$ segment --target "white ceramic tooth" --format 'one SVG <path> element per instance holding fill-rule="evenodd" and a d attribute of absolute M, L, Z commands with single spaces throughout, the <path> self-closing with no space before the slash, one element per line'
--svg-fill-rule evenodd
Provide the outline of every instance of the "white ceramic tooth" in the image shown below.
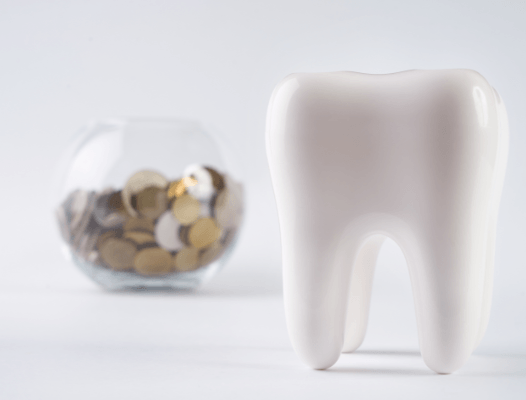
<path fill-rule="evenodd" d="M 437 373 L 451 373 L 462 366 L 481 339 L 487 326 L 491 299 L 496 222 L 507 157 L 508 135 L 506 111 L 500 97 L 480 74 L 469 70 L 436 70 L 432 71 L 409 71 L 386 75 L 371 75 L 348 72 L 290 75 L 277 86 L 270 101 L 267 118 L 267 152 L 279 214 L 282 240 L 284 277 L 284 297 L 288 328 L 293 346 L 304 362 L 316 369 L 328 368 L 336 362 L 341 351 L 353 351 L 360 345 L 365 332 L 374 264 L 383 239 L 389 236 L 400 246 L 405 255 L 412 283 L 421 352 L 426 364 Z"/>

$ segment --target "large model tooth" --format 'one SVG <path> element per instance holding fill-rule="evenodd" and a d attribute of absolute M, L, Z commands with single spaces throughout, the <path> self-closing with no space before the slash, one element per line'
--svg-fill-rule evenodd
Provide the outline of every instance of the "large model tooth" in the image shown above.
<path fill-rule="evenodd" d="M 317 369 L 328 368 L 337 361 L 342 351 L 353 351 L 361 344 L 365 331 L 374 265 L 383 239 L 387 236 L 396 241 L 405 254 L 412 282 L 421 352 L 426 364 L 437 373 L 450 373 L 463 365 L 484 334 L 488 320 L 491 298 L 496 221 L 507 156 L 508 136 L 506 111 L 500 97 L 482 76 L 471 70 L 445 70 L 441 71 L 410 71 L 387 75 L 371 75 L 347 72 L 291 75 L 277 86 L 270 101 L 267 119 L 267 151 L 280 220 L 283 253 L 284 297 L 289 333 L 296 352 L 309 365 Z"/>

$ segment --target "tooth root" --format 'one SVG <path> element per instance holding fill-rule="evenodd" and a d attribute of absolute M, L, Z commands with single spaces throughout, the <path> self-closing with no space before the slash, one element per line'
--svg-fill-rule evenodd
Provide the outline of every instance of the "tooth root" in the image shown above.
<path fill-rule="evenodd" d="M 489 322 L 492 294 L 494 262 L 494 256 L 496 232 L 496 218 L 495 221 L 490 221 L 490 225 L 488 230 L 486 254 L 486 261 L 484 283 L 482 303 L 482 307 L 479 330 L 474 348 L 476 348 L 481 342 Z"/>
<path fill-rule="evenodd" d="M 370 302 L 375 266 L 379 251 L 385 240 L 385 236 L 381 235 L 372 235 L 366 242 L 360 250 L 354 265 L 351 277 L 349 298 L 347 306 L 345 334 L 343 352 L 352 352 L 359 348 L 363 341 L 365 336 L 367 326 Z"/>
<path fill-rule="evenodd" d="M 419 249 L 413 248 L 409 252 L 418 255 L 408 262 L 413 288 L 421 354 L 428 367 L 439 373 L 450 373 L 460 368 L 467 360 L 474 348 L 479 332 L 484 282 L 484 275 L 480 270 L 480 264 L 476 258 L 471 257 L 473 250 L 481 245 L 475 242 L 471 248 L 468 234 L 463 240 L 458 237 L 452 239 L 458 246 L 452 249 L 446 234 L 435 231 L 430 235 L 433 239 Z"/>
<path fill-rule="evenodd" d="M 339 219 L 339 213 L 326 210 L 322 218 L 315 217 L 313 212 L 291 208 L 287 211 L 294 214 L 291 219 L 297 221 L 295 225 L 283 224 L 281 228 L 283 249 L 284 299 L 290 338 L 295 351 L 305 363 L 315 369 L 326 369 L 333 365 L 338 359 L 342 351 L 351 352 L 360 346 L 365 334 L 376 258 L 385 239 L 384 235 L 371 235 L 361 246 L 362 232 L 352 226 L 345 235 L 345 221 L 335 222 Z M 320 210 L 327 205 L 320 202 L 311 209 Z M 289 196 L 282 204 L 293 199 Z M 340 228 L 334 229 L 337 224 Z"/>
<path fill-rule="evenodd" d="M 306 226 L 289 227 L 282 226 L 284 277 L 284 301 L 290 340 L 297 354 L 306 364 L 315 369 L 326 369 L 333 365 L 338 359 L 343 346 L 345 315 L 345 299 L 347 294 L 349 270 L 338 265 L 331 243 L 330 237 L 320 238 L 318 229 Z"/>

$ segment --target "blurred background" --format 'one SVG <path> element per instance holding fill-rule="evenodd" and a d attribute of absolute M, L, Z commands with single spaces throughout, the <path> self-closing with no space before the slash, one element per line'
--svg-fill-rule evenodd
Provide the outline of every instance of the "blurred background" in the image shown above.
<path fill-rule="evenodd" d="M 524 250 L 526 241 L 526 98 L 526 3 L 522 1 L 335 1 L 119 1 L 0 1 L 0 156 L 2 191 L 0 286 L 2 292 L 97 291 L 96 286 L 62 258 L 48 197 L 56 162 L 71 138 L 88 120 L 109 117 L 170 117 L 199 120 L 209 125 L 236 144 L 241 154 L 247 188 L 248 211 L 241 239 L 225 270 L 201 291 L 201 295 L 254 296 L 281 296 L 281 253 L 278 220 L 266 161 L 264 141 L 266 107 L 274 86 L 289 73 L 348 70 L 369 73 L 388 73 L 411 69 L 467 68 L 477 70 L 497 89 L 507 106 L 510 128 L 510 151 L 498 227 L 493 307 L 488 331 L 479 351 L 501 353 L 526 353 L 526 267 Z M 400 249 L 391 241 L 382 248 L 375 279 L 369 329 L 366 344 L 376 342 L 416 348 L 417 344 L 412 298 L 406 264 Z"/>

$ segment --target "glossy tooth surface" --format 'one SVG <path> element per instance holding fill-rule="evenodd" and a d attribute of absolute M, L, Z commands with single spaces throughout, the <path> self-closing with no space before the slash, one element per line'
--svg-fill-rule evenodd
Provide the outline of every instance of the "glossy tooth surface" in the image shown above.
<path fill-rule="evenodd" d="M 371 75 L 347 72 L 290 75 L 277 86 L 270 101 L 267 118 L 267 152 L 279 214 L 282 240 L 284 277 L 284 296 L 288 327 L 294 349 L 305 363 L 316 369 L 328 368 L 337 361 L 342 351 L 354 351 L 361 343 L 365 333 L 374 266 L 384 237 L 390 237 L 401 247 L 407 260 L 413 291 L 421 352 L 426 364 L 437 373 L 451 373 L 462 366 L 483 336 L 488 322 L 491 299 L 496 222 L 507 157 L 508 133 L 506 112 L 500 97 L 482 76 L 471 70 L 437 70 L 433 71 L 409 71 L 386 75 Z"/>

